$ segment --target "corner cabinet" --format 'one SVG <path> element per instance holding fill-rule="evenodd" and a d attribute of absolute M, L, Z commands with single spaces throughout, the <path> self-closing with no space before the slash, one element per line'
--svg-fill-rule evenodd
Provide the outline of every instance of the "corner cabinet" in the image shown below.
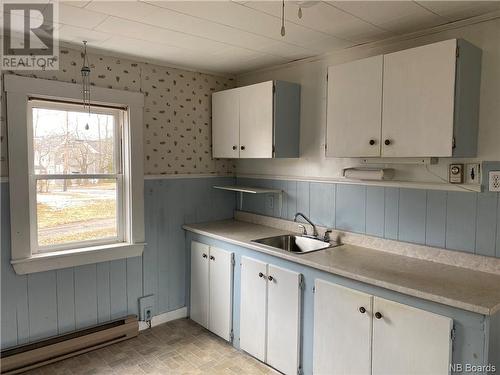
<path fill-rule="evenodd" d="M 253 356 L 285 374 L 297 374 L 300 366 L 300 316 L 302 275 L 298 273 L 269 264 L 247 257 L 241 257 L 241 293 L 240 316 L 240 348 Z"/>
<path fill-rule="evenodd" d="M 326 155 L 334 157 L 472 157 L 476 155 L 481 71 L 481 50 L 464 40 L 453 39 L 445 41 L 334 66 L 328 68 L 327 143 Z"/>
<path fill-rule="evenodd" d="M 315 375 L 338 374 L 368 375 L 427 374 L 444 375 L 449 374 L 451 362 L 451 335 L 453 323 L 450 318 L 425 311 L 347 288 L 321 280 L 316 280 L 314 300 L 314 322 L 313 371 Z"/>
<path fill-rule="evenodd" d="M 281 81 L 268 81 L 256 84 L 223 91 L 212 94 L 212 152 L 214 158 L 299 158 L 300 110 L 300 85 L 293 83 Z"/>
<path fill-rule="evenodd" d="M 191 241 L 191 272 L 190 305 L 190 318 L 199 324 L 226 340 L 231 342 L 232 336 L 232 306 L 234 253 L 230 252 L 194 241 Z"/>

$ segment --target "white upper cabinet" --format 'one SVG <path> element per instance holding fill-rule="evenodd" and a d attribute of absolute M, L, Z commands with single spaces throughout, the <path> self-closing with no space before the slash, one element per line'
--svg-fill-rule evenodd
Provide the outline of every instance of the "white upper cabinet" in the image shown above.
<path fill-rule="evenodd" d="M 212 97 L 212 134 L 213 158 L 294 158 L 299 156 L 300 108 L 300 85 L 281 81 L 268 81 L 261 83 L 214 93 Z"/>
<path fill-rule="evenodd" d="M 383 56 L 376 56 L 330 67 L 328 73 L 327 146 L 326 155 L 334 157 L 375 157 L 380 156 L 382 90 Z"/>
<path fill-rule="evenodd" d="M 481 50 L 466 41 L 454 39 L 356 61 L 329 68 L 327 119 L 327 156 L 342 157 L 474 157 L 477 151 L 477 139 L 481 66 Z"/>
<path fill-rule="evenodd" d="M 223 158 L 238 158 L 239 154 L 239 98 L 234 89 L 220 92 L 212 95 L 212 134 L 213 140 L 212 144 L 214 157 Z"/>
<path fill-rule="evenodd" d="M 240 88 L 239 90 L 240 120 L 240 158 L 272 158 L 273 154 L 273 89 L 274 83 L 270 81 Z"/>

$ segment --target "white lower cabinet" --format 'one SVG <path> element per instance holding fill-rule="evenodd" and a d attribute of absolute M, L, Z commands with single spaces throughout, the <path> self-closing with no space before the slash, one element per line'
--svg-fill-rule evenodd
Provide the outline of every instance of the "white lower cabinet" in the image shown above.
<path fill-rule="evenodd" d="M 450 318 L 370 295 L 317 279 L 315 283 L 314 323 L 313 373 L 319 375 L 353 374 L 357 375 L 424 374 L 448 374 L 450 370 L 451 354 L 451 332 L 453 323 Z"/>
<path fill-rule="evenodd" d="M 246 257 L 242 257 L 241 264 L 240 348 L 285 374 L 297 374 L 300 364 L 300 328 L 301 284 L 302 275 L 298 273 Z"/>
<path fill-rule="evenodd" d="M 225 250 L 210 246 L 194 241 L 191 242 L 191 282 L 190 305 L 190 318 L 209 330 L 228 341 L 231 341 L 232 335 L 232 296 L 233 274 L 233 253 Z"/>

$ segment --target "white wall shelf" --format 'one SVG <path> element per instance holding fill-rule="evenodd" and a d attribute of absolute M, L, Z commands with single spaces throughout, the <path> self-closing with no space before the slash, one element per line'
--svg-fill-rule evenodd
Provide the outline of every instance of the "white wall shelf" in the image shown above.
<path fill-rule="evenodd" d="M 233 185 L 228 185 L 224 186 L 213 186 L 213 188 L 223 190 L 238 192 L 239 194 L 239 209 L 242 210 L 243 206 L 243 193 L 256 194 L 278 194 L 279 200 L 279 211 L 281 216 L 283 203 L 283 190 L 279 189 L 266 188 L 258 187 L 252 187 Z"/>

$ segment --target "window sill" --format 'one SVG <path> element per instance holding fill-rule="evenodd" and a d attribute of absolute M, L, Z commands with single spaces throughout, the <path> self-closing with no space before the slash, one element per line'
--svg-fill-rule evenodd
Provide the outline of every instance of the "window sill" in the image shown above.
<path fill-rule="evenodd" d="M 145 243 L 139 243 L 135 244 L 127 243 L 119 243 L 110 245 L 89 247 L 85 248 L 68 250 L 46 253 L 36 254 L 28 258 L 12 260 L 10 261 L 16 273 L 20 275 L 83 265 L 133 257 L 142 255 L 144 249 Z"/>

